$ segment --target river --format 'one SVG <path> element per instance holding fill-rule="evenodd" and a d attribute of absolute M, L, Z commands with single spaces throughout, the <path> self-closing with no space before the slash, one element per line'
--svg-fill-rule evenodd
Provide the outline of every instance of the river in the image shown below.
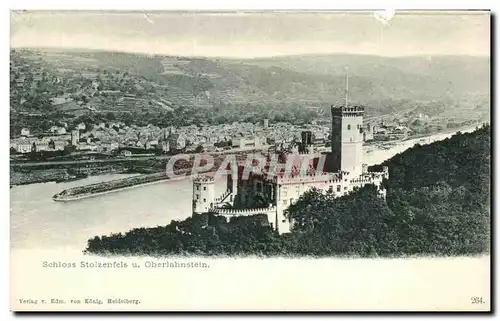
<path fill-rule="evenodd" d="M 191 206 L 192 184 L 190 179 L 169 181 L 89 198 L 72 202 L 54 202 L 51 197 L 64 189 L 72 187 L 110 180 L 131 175 L 116 174 L 96 176 L 77 181 L 61 183 L 48 183 L 14 186 L 10 191 L 11 213 L 10 217 L 11 235 L 11 249 L 52 249 L 59 248 L 71 251 L 75 250 L 80 251 L 85 248 L 87 240 L 97 235 L 106 235 L 112 233 L 125 232 L 133 228 L 142 227 L 151 227 L 168 224 L 173 220 L 183 220 L 191 214 Z M 364 162 L 369 165 L 378 164 L 391 157 L 424 140 L 428 143 L 450 137 L 454 133 L 446 133 L 400 142 L 389 149 L 372 150 L 369 154 L 365 148 Z M 216 193 L 222 193 L 225 189 L 225 185 L 222 180 L 216 184 Z M 473 131 L 475 126 L 461 131 L 468 132 Z"/>

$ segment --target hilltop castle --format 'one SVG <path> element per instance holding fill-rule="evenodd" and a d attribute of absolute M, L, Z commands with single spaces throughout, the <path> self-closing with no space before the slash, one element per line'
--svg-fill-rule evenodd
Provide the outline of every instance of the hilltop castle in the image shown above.
<path fill-rule="evenodd" d="M 238 168 L 238 175 L 227 175 L 227 190 L 221 195 L 215 198 L 215 182 L 213 178 L 208 176 L 197 177 L 193 182 L 193 214 L 199 214 L 208 212 L 227 217 L 261 214 L 267 214 L 269 222 L 281 233 L 286 233 L 290 231 L 292 224 L 284 215 L 285 210 L 296 201 L 307 191 L 313 188 L 331 192 L 334 196 L 339 197 L 365 185 L 370 184 L 377 186 L 380 196 L 385 197 L 386 192 L 381 184 L 383 180 L 389 178 L 388 167 L 383 167 L 383 172 L 369 172 L 367 166 L 362 163 L 363 155 L 363 122 L 364 106 L 348 106 L 348 87 L 344 106 L 331 106 L 332 123 L 331 138 L 331 152 L 323 155 L 314 155 L 311 149 L 306 147 L 307 153 L 289 155 L 295 158 L 292 167 L 292 175 L 285 175 L 281 172 L 271 174 L 265 171 L 252 171 L 248 178 L 242 177 L 243 167 Z M 348 85 L 348 76 L 345 83 Z M 324 161 L 322 165 L 320 159 Z"/>

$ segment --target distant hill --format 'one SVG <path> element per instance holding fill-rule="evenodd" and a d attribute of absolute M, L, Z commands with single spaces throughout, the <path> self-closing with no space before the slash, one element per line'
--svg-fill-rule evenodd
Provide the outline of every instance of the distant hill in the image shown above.
<path fill-rule="evenodd" d="M 149 88 L 146 92 L 150 98 L 159 98 L 161 103 L 144 101 L 138 111 L 160 112 L 164 103 L 171 108 L 178 106 L 215 112 L 230 119 L 250 115 L 256 107 L 265 110 L 289 110 L 290 106 L 303 109 L 311 107 L 326 110 L 330 104 L 343 102 L 345 89 L 345 66 L 349 66 L 350 80 L 350 96 L 352 103 L 366 104 L 368 115 L 377 115 L 414 108 L 421 104 L 426 113 L 438 114 L 456 109 L 458 114 L 489 111 L 490 81 L 490 58 L 461 56 L 405 57 L 395 58 L 359 55 L 307 55 L 252 59 L 194 58 L 108 52 L 47 49 L 37 49 L 38 54 L 34 56 L 28 51 L 15 50 L 21 56 L 41 62 L 49 69 L 71 80 L 75 73 L 87 73 L 91 71 L 98 74 L 105 72 L 129 73 L 128 86 L 133 82 L 139 82 Z M 94 108 L 120 112 L 123 105 L 115 105 L 95 99 Z"/>
<path fill-rule="evenodd" d="M 345 75 L 344 67 L 349 66 L 350 82 L 353 99 L 363 102 L 384 99 L 403 99 L 422 100 L 437 99 L 447 97 L 460 97 L 489 94 L 490 90 L 490 60 L 486 57 L 456 56 L 425 56 L 387 57 L 364 55 L 332 54 L 334 55 L 307 55 L 279 57 L 264 59 L 246 60 L 245 63 L 268 67 L 277 67 L 313 75 L 326 75 L 336 77 Z M 343 89 L 343 77 L 341 82 L 335 85 Z"/>

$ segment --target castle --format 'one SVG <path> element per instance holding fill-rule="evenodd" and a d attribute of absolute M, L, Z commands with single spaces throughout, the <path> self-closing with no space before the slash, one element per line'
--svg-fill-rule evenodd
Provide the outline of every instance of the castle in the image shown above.
<path fill-rule="evenodd" d="M 335 197 L 339 197 L 365 185 L 370 184 L 376 185 L 380 196 L 385 198 L 386 192 L 381 182 L 389 177 L 388 167 L 384 166 L 382 172 L 369 172 L 367 166 L 362 163 L 364 134 L 363 123 L 364 106 L 348 106 L 348 74 L 346 74 L 346 94 L 344 106 L 331 106 L 332 123 L 331 136 L 331 152 L 324 154 L 314 154 L 313 145 L 301 146 L 305 153 L 300 153 L 296 150 L 291 153 L 291 175 L 286 173 L 286 168 L 289 164 L 287 159 L 285 170 L 272 173 L 269 162 L 261 169 L 252 171 L 248 177 L 242 175 L 246 170 L 241 166 L 231 174 L 227 175 L 227 190 L 221 195 L 215 198 L 215 181 L 213 177 L 207 176 L 201 176 L 193 179 L 193 214 L 211 213 L 229 218 L 236 216 L 246 216 L 258 214 L 267 214 L 269 223 L 281 233 L 289 233 L 293 224 L 284 214 L 287 208 L 296 201 L 306 192 L 313 188 L 332 193 Z M 303 139 L 307 144 L 311 139 Z"/>
<path fill-rule="evenodd" d="M 214 177 L 202 176 L 193 179 L 193 214 L 199 214 L 208 212 L 227 217 L 246 215 L 267 214 L 269 222 L 281 233 L 286 233 L 290 231 L 292 224 L 284 215 L 285 210 L 296 201 L 307 191 L 314 188 L 324 191 L 328 191 L 339 197 L 365 185 L 370 184 L 377 186 L 381 197 L 385 197 L 385 191 L 381 184 L 383 179 L 388 177 L 388 167 L 383 167 L 383 172 L 369 172 L 366 165 L 362 164 L 363 144 L 363 120 L 364 108 L 360 106 L 331 106 L 332 122 L 331 151 L 325 155 L 323 167 L 320 162 L 321 155 L 303 154 L 295 154 L 296 159 L 300 162 L 293 165 L 294 170 L 292 175 L 284 175 L 280 172 L 271 175 L 267 172 L 252 171 L 248 178 L 242 179 L 243 167 L 238 167 L 238 175 L 227 175 L 227 190 L 221 195 L 216 198 Z M 307 166 L 299 163 L 304 159 Z"/>

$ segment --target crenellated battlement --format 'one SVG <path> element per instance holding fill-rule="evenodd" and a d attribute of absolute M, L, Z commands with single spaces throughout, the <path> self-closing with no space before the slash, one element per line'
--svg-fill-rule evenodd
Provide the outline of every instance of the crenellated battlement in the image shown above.
<path fill-rule="evenodd" d="M 194 183 L 215 183 L 215 179 L 213 177 L 204 175 L 202 175 L 195 177 L 193 180 Z"/>
<path fill-rule="evenodd" d="M 265 208 L 249 209 L 227 209 L 215 208 L 210 211 L 214 213 L 215 214 L 227 216 L 246 216 L 260 214 L 264 213 L 265 214 L 269 213 L 274 212 L 277 210 L 276 206 L 272 206 L 272 207 Z"/>
<path fill-rule="evenodd" d="M 320 152 L 314 151 L 301 151 L 303 152 L 295 153 L 302 156 L 309 156 L 320 157 L 322 154 Z"/>
<path fill-rule="evenodd" d="M 375 183 L 380 181 L 386 174 L 385 170 L 384 172 L 368 172 L 358 177 L 352 179 L 351 178 L 349 182 L 353 184 L 360 184 L 358 183 L 366 184 Z"/>
<path fill-rule="evenodd" d="M 355 179 L 351 179 L 350 182 L 352 184 L 369 184 L 375 182 L 375 179 L 371 178 L 357 178 Z"/>
<path fill-rule="evenodd" d="M 323 173 L 319 174 L 313 173 L 307 173 L 309 174 L 289 177 L 280 177 L 277 179 L 277 183 L 282 184 L 286 184 L 305 183 L 325 181 L 335 183 L 339 183 L 343 180 L 341 174 L 335 173 Z"/>
<path fill-rule="evenodd" d="M 361 116 L 364 112 L 364 107 L 362 106 L 340 106 L 332 105 L 331 107 L 331 111 L 332 115 L 341 115 L 352 114 L 356 114 Z"/>
<path fill-rule="evenodd" d="M 231 193 L 231 191 L 227 190 L 222 194 L 222 195 L 214 199 L 214 203 L 219 203 L 221 202 L 228 197 Z"/>

